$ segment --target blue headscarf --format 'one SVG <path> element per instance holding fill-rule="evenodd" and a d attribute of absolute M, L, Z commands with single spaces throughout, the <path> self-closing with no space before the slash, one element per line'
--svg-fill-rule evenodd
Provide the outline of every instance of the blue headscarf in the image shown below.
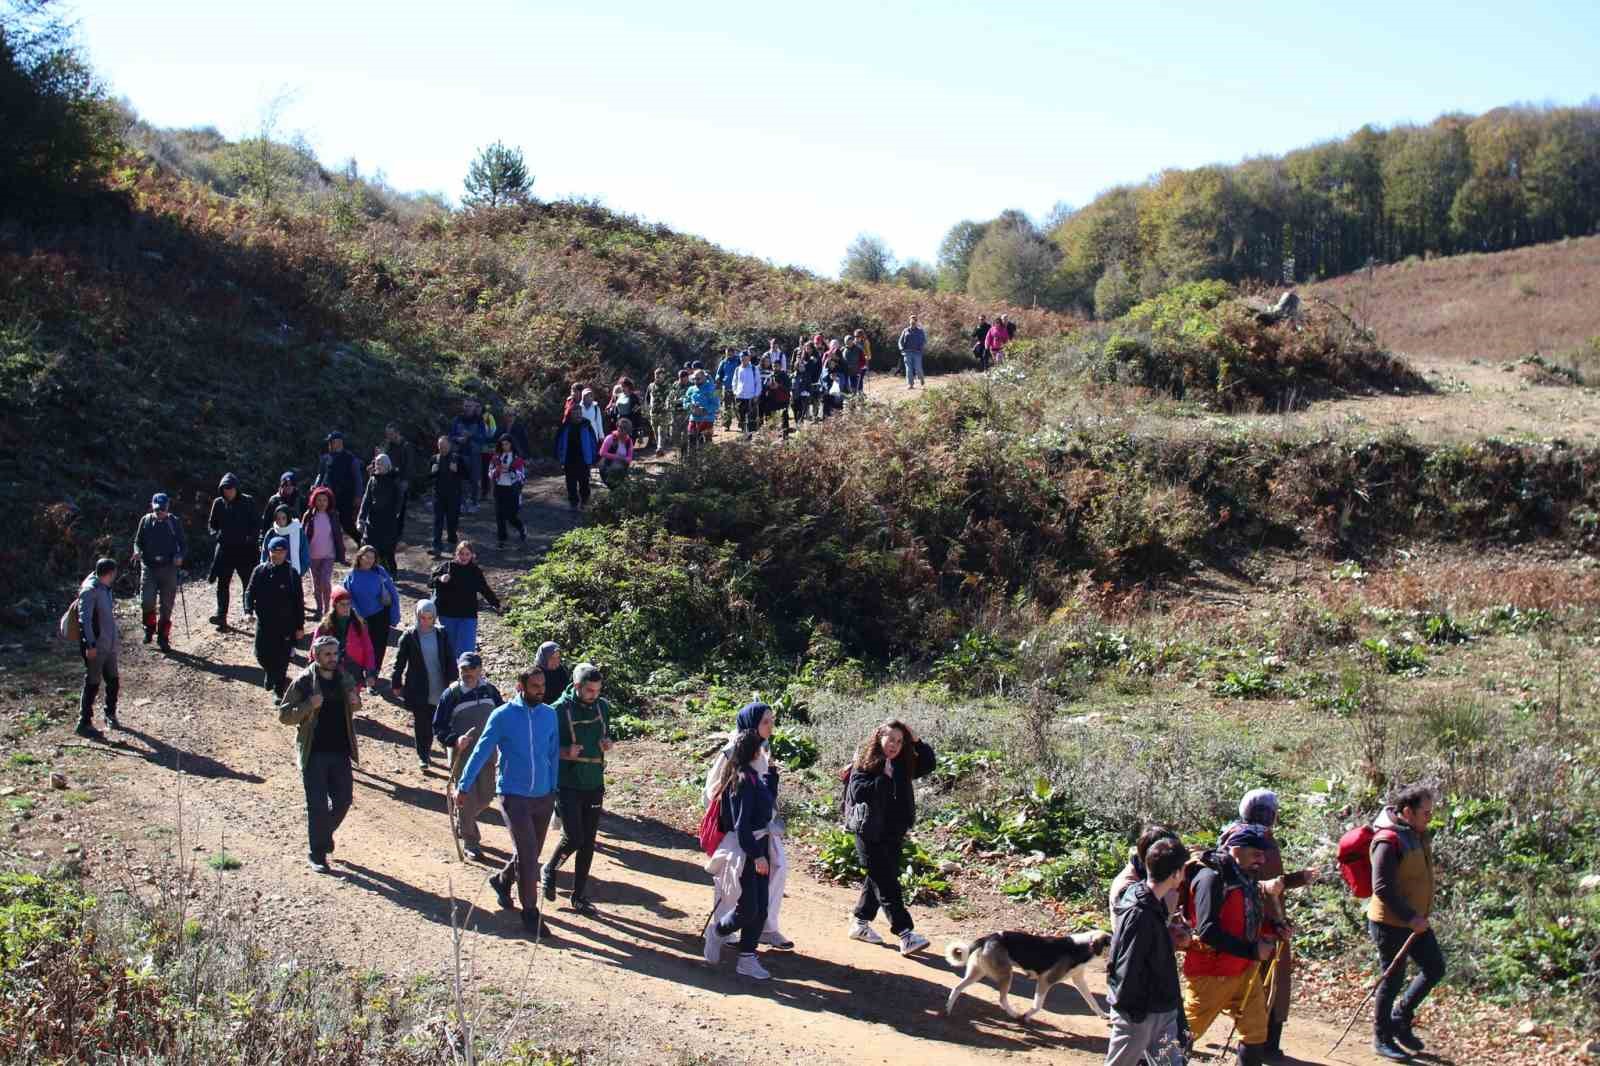
<path fill-rule="evenodd" d="M 756 701 L 747 704 L 739 711 L 736 717 L 736 732 L 753 731 L 759 727 L 760 723 L 770 709 L 769 705 L 763 702 Z"/>

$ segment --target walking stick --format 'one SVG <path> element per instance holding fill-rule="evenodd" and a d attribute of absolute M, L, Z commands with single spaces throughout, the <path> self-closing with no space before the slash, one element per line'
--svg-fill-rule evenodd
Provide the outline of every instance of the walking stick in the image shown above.
<path fill-rule="evenodd" d="M 1341 1034 L 1329 1050 L 1330 1055 L 1338 1049 L 1359 1017 L 1384 981 L 1388 979 L 1396 968 L 1402 966 L 1414 942 L 1421 933 L 1413 930 L 1394 959 L 1375 982 Z"/>
<path fill-rule="evenodd" d="M 192 642 L 192 635 L 190 629 L 186 603 L 186 597 L 184 593 L 184 582 L 181 570 L 176 573 L 176 582 L 185 625 L 185 639 Z"/>
<path fill-rule="evenodd" d="M 447 812 L 450 820 L 451 834 L 458 861 L 464 863 L 465 857 L 461 844 L 460 821 L 460 812 L 456 802 L 461 764 L 460 753 L 452 746 L 450 752 L 452 764 L 446 790 L 446 800 Z"/>
<path fill-rule="evenodd" d="M 1277 945 L 1263 982 L 1251 981 L 1244 997 L 1240 1004 L 1239 1014 L 1243 1014 L 1254 993 L 1258 983 L 1265 984 L 1268 990 L 1269 1002 L 1268 1009 L 1270 1015 L 1271 1005 L 1270 999 L 1272 983 L 1277 965 L 1281 954 L 1284 942 L 1280 940 Z M 1222 1046 L 1222 1054 L 1225 1058 L 1229 1052 L 1238 1024 L 1238 1018 L 1235 1017 L 1227 1037 Z"/>

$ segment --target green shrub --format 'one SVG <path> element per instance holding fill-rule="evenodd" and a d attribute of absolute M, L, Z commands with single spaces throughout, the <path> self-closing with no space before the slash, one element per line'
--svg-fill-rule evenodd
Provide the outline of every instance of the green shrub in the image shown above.
<path fill-rule="evenodd" d="M 947 897 L 951 891 L 950 884 L 931 855 L 912 837 L 908 836 L 902 842 L 901 882 L 906 902 L 911 904 L 932 902 Z M 842 829 L 830 828 L 823 832 L 819 845 L 816 866 L 824 878 L 843 884 L 857 883 L 864 879 L 865 871 L 856 855 L 854 835 Z"/>
<path fill-rule="evenodd" d="M 810 767 L 817 762 L 819 751 L 816 741 L 806 734 L 782 728 L 775 728 L 769 741 L 772 754 L 787 770 L 802 770 Z"/>
<path fill-rule="evenodd" d="M 1421 645 L 1402 642 L 1392 642 L 1386 637 L 1371 637 L 1363 640 L 1360 645 L 1387 674 L 1417 674 L 1427 669 L 1427 657 Z"/>

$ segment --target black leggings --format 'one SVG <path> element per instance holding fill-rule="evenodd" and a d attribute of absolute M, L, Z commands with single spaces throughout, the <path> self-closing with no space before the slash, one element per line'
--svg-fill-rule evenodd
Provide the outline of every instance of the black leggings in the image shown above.
<path fill-rule="evenodd" d="M 754 954 L 767 921 L 769 905 L 769 876 L 757 873 L 754 860 L 747 858 L 741 874 L 741 896 L 737 909 L 717 922 L 717 932 L 725 936 L 737 929 L 740 933 L 740 951 L 744 954 Z"/>
<path fill-rule="evenodd" d="M 390 630 L 389 611 L 385 608 L 370 616 L 363 618 L 373 647 L 375 662 L 375 672 L 381 674 L 387 649 Z"/>
<path fill-rule="evenodd" d="M 900 880 L 903 837 L 899 835 L 871 843 L 858 834 L 856 838 L 856 853 L 866 872 L 866 877 L 853 916 L 863 922 L 870 922 L 876 917 L 880 907 L 889 919 L 891 932 L 898 936 L 913 929 L 914 923 L 904 904 Z"/>
<path fill-rule="evenodd" d="M 516 485 L 507 486 L 496 484 L 493 490 L 498 540 L 505 541 L 508 537 L 508 525 L 515 528 L 524 539 L 526 535 L 525 527 L 518 513 L 520 501 L 520 486 Z"/>
<path fill-rule="evenodd" d="M 572 897 L 583 900 L 592 863 L 602 808 L 604 789 L 582 790 L 570 788 L 560 788 L 558 801 L 562 824 L 562 836 L 546 867 L 546 876 L 552 878 L 569 855 L 576 854 Z"/>
<path fill-rule="evenodd" d="M 413 716 L 413 728 L 415 745 L 419 760 L 428 761 L 433 746 L 432 715 L 434 709 L 425 703 L 411 705 L 410 709 Z"/>
<path fill-rule="evenodd" d="M 591 488 L 590 468 L 586 465 L 577 465 L 567 464 L 564 468 L 565 472 L 566 488 L 570 503 L 575 505 L 581 502 L 586 503 L 590 500 Z"/>

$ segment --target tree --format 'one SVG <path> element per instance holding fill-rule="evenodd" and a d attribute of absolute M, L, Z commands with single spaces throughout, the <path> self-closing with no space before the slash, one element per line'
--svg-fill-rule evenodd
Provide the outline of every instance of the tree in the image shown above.
<path fill-rule="evenodd" d="M 986 232 L 987 224 L 964 219 L 952 226 L 940 243 L 937 260 L 939 287 L 947 291 L 962 292 L 966 291 L 971 255 Z"/>
<path fill-rule="evenodd" d="M 934 269 L 924 261 L 913 259 L 905 262 L 894 273 L 894 282 L 914 289 L 932 291 L 937 287 L 937 275 Z"/>
<path fill-rule="evenodd" d="M 1052 281 L 1059 258 L 1057 249 L 1034 232 L 1030 224 L 1026 229 L 1013 225 L 993 226 L 974 251 L 969 272 L 967 290 L 969 294 L 982 300 L 994 300 L 1026 305 L 1041 303 L 1054 305 Z"/>
<path fill-rule="evenodd" d="M 875 283 L 889 280 L 894 268 L 894 256 L 884 241 L 875 235 L 863 233 L 857 236 L 847 249 L 841 265 L 841 277 L 851 281 Z"/>
<path fill-rule="evenodd" d="M 492 208 L 526 203 L 530 200 L 533 178 L 528 172 L 522 150 L 518 148 L 509 148 L 498 140 L 481 150 L 470 166 L 464 183 L 466 194 L 462 201 L 469 207 L 483 207 Z"/>

